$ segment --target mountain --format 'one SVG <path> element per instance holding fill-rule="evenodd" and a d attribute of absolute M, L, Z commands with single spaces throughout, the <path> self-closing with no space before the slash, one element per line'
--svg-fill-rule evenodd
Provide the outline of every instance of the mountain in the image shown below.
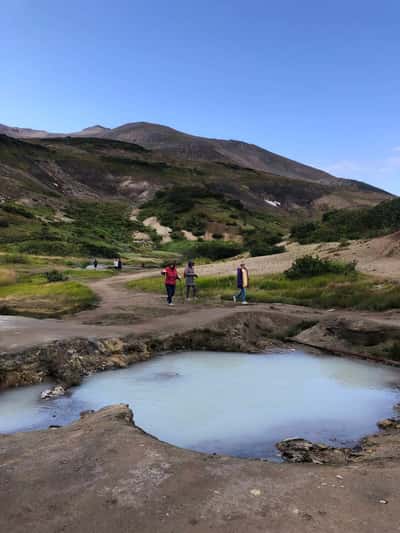
<path fill-rule="evenodd" d="M 94 126 L 71 136 L 59 137 L 48 134 L 43 138 L 36 138 L 37 132 L 30 131 L 31 137 L 28 141 L 0 134 L 0 194 L 8 198 L 29 197 L 51 193 L 52 197 L 126 199 L 137 205 L 149 199 L 159 190 L 173 186 L 206 186 L 232 199 L 240 200 L 248 208 L 274 212 L 306 209 L 309 213 L 323 211 L 331 208 L 371 206 L 391 197 L 389 194 L 364 183 L 336 178 L 312 168 L 304 179 L 300 178 L 307 167 L 294 163 L 279 174 L 240 165 L 227 161 L 218 160 L 216 152 L 206 140 L 200 139 L 198 146 L 202 157 L 184 159 L 181 152 L 172 158 L 179 141 L 173 141 L 169 128 L 123 127 L 110 131 L 100 126 Z M 126 141 L 111 139 L 111 134 L 115 137 L 126 136 Z M 274 155 L 280 166 L 284 165 L 284 159 Z M 209 160 L 205 156 L 204 143 L 209 149 Z M 191 144 L 188 148 L 193 157 L 194 148 Z M 180 139 L 184 135 L 177 132 L 176 136 Z"/>
<path fill-rule="evenodd" d="M 144 122 L 127 123 L 115 128 L 106 128 L 100 125 L 91 126 L 81 131 L 68 134 L 59 134 L 36 130 L 11 127 L 0 125 L 0 132 L 10 136 L 23 139 L 62 137 L 88 137 L 114 140 L 138 144 L 150 150 L 156 150 L 160 158 L 185 161 L 200 161 L 225 163 L 270 173 L 289 178 L 304 180 L 331 186 L 338 186 L 345 185 L 344 181 L 326 172 L 292 160 L 259 147 L 242 141 L 205 138 L 184 133 L 166 126 Z"/>
<path fill-rule="evenodd" d="M 257 254 L 276 252 L 276 244 L 292 225 L 318 218 L 327 211 L 339 208 L 369 207 L 392 197 L 385 192 L 360 182 L 335 178 L 315 169 L 305 172 L 308 167 L 274 156 L 283 174 L 238 165 L 229 154 L 234 142 L 202 139 L 187 144 L 185 135 L 165 127 L 127 126 L 110 130 L 97 125 L 67 137 L 27 130 L 11 129 L 12 136 L 0 134 L 0 249 L 14 252 L 65 255 L 81 254 L 114 256 L 118 252 L 136 250 L 138 240 L 157 245 L 160 240 L 173 239 L 172 245 L 181 245 L 200 238 L 218 245 L 224 240 L 236 244 L 228 251 L 234 255 L 240 248 Z M 245 143 L 238 143 L 244 145 L 247 159 L 250 151 Z M 32 137 L 18 138 L 22 132 Z M 125 136 L 125 141 L 115 138 Z"/>

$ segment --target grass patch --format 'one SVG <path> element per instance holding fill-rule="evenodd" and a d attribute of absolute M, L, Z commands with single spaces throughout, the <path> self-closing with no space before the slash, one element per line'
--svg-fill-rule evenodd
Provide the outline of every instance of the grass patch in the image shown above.
<path fill-rule="evenodd" d="M 400 285 L 392 281 L 382 282 L 360 273 L 354 272 L 350 274 L 339 274 L 331 273 L 303 279 L 288 279 L 284 274 L 267 276 L 259 276 L 251 278 L 251 285 L 248 298 L 250 302 L 283 303 L 324 308 L 350 308 L 362 310 L 374 310 L 381 311 L 389 309 L 400 308 Z M 223 276 L 221 277 L 199 277 L 198 282 L 199 297 L 209 299 L 221 299 L 230 300 L 236 291 L 236 276 Z M 159 292 L 163 290 L 163 282 L 161 276 L 132 281 L 127 285 L 132 289 L 153 292 Z"/>
<path fill-rule="evenodd" d="M 116 270 L 107 269 L 103 270 L 98 270 L 76 269 L 70 269 L 63 271 L 63 274 L 67 276 L 72 280 L 79 281 L 93 281 L 107 278 L 117 274 Z"/>
<path fill-rule="evenodd" d="M 71 314 L 93 306 L 97 301 L 96 296 L 90 288 L 75 281 L 47 282 L 45 276 L 41 275 L 32 276 L 27 280 L 4 286 L 0 286 L 0 308 L 9 314 L 18 314 L 42 318 L 47 317 L 58 317 L 67 314 Z"/>

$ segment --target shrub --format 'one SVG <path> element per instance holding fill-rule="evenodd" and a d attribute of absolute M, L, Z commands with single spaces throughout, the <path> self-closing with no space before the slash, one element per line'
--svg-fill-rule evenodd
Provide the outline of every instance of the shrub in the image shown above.
<path fill-rule="evenodd" d="M 224 236 L 222 236 L 224 235 L 218 232 L 216 232 L 212 234 L 213 239 L 218 240 L 222 240 Z"/>
<path fill-rule="evenodd" d="M 388 358 L 394 361 L 400 361 L 400 341 L 395 341 L 389 349 L 388 352 Z"/>
<path fill-rule="evenodd" d="M 233 243 L 229 243 L 218 241 L 206 241 L 204 242 L 197 242 L 191 251 L 191 255 L 197 257 L 203 257 L 207 258 L 211 260 L 217 260 L 229 258 L 239 254 L 243 250 L 240 244 Z"/>
<path fill-rule="evenodd" d="M 281 240 L 281 236 L 279 233 L 265 230 L 250 229 L 245 231 L 244 241 L 244 245 L 249 251 L 252 256 L 270 255 L 280 253 L 285 251 L 285 248 L 277 245 Z"/>
<path fill-rule="evenodd" d="M 272 255 L 282 253 L 286 251 L 285 247 L 283 246 L 272 245 L 264 243 L 254 243 L 254 244 L 250 246 L 249 251 L 252 256 L 257 256 Z"/>
<path fill-rule="evenodd" d="M 22 216 L 26 218 L 34 218 L 34 215 L 29 211 L 22 206 L 12 203 L 1 204 L 1 209 L 6 212 Z"/>
<path fill-rule="evenodd" d="M 27 256 L 16 254 L 3 254 L 5 255 L 0 255 L 0 264 L 28 264 L 29 260 Z"/>
<path fill-rule="evenodd" d="M 346 263 L 331 261 L 327 259 L 322 259 L 317 256 L 307 255 L 297 259 L 287 271 L 285 271 L 285 276 L 289 279 L 297 279 L 317 276 L 330 273 L 339 274 L 346 274 L 354 273 L 356 269 L 356 262 Z"/>
<path fill-rule="evenodd" d="M 33 240 L 23 242 L 18 245 L 18 250 L 23 253 L 27 253 L 37 255 L 65 256 L 70 255 L 74 255 L 77 251 L 76 247 L 72 244 L 67 242 L 61 241 L 49 241 Z"/>
<path fill-rule="evenodd" d="M 62 273 L 62 272 L 56 270 L 52 270 L 50 271 L 45 273 L 46 278 L 48 282 L 52 283 L 53 282 L 58 282 L 65 281 L 69 278 Z"/>

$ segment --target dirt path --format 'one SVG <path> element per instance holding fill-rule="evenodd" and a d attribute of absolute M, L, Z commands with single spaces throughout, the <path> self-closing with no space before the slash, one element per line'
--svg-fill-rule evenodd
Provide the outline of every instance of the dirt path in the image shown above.
<path fill-rule="evenodd" d="M 202 327 L 215 321 L 240 312 L 247 308 L 235 307 L 230 302 L 210 305 L 203 303 L 185 303 L 179 287 L 177 291 L 176 306 L 172 308 L 166 306 L 162 283 L 160 278 L 160 294 L 142 293 L 127 289 L 126 284 L 130 280 L 159 275 L 159 271 L 144 270 L 134 273 L 125 274 L 88 283 L 100 298 L 99 306 L 63 320 L 49 319 L 37 319 L 9 316 L 0 316 L 0 351 L 6 352 L 46 343 L 51 341 L 77 337 L 92 338 L 116 337 L 132 334 L 142 334 L 177 331 Z M 312 251 L 313 247 L 301 247 L 276 256 L 249 258 L 247 262 L 253 274 L 282 271 L 290 265 L 295 255 L 304 255 L 304 251 Z M 328 311 L 277 304 L 256 304 L 250 309 L 259 310 L 274 310 L 282 314 L 296 312 L 301 313 L 306 317 L 321 317 L 327 315 Z M 397 325 L 400 321 L 400 313 L 396 311 L 384 313 L 364 313 L 340 310 L 331 314 L 332 318 L 336 316 L 366 317 L 385 324 L 392 323 Z M 198 270 L 201 275 L 221 275 L 234 272 L 237 260 L 200 266 Z"/>

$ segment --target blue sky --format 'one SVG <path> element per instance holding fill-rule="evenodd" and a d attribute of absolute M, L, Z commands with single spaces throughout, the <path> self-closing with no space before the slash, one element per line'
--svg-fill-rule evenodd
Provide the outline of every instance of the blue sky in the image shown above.
<path fill-rule="evenodd" d="M 400 195 L 400 2 L 396 0 L 337 0 L 333 1 L 311 0 L 228 0 L 150 0 L 146 2 L 133 0 L 0 0 L 1 33 L 0 38 L 0 123 L 56 131 L 74 131 L 98 123 L 109 127 L 140 120 L 164 124 L 198 135 L 246 140 L 305 163 L 313 164 L 340 176 L 362 179 Z"/>

